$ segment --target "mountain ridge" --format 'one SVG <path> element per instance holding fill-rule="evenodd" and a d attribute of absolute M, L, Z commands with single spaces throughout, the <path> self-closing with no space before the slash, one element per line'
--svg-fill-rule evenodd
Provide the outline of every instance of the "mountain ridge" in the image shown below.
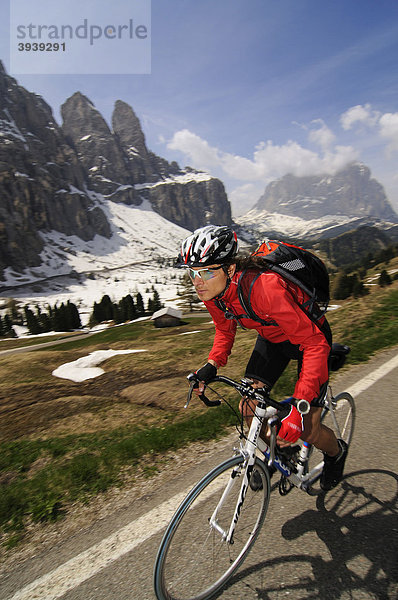
<path fill-rule="evenodd" d="M 253 208 L 257 210 L 266 210 L 271 213 L 276 212 L 289 215 L 310 218 L 322 217 L 327 215 L 366 216 L 387 220 L 398 218 L 388 199 L 383 187 L 376 179 L 372 178 L 370 169 L 361 162 L 352 162 L 333 175 L 325 175 L 300 177 L 290 174 L 272 182 L 267 186 L 264 193 L 259 199 Z"/>
<path fill-rule="evenodd" d="M 236 219 L 239 225 L 249 238 L 260 238 L 265 236 L 299 238 L 304 239 L 329 238 L 365 225 L 373 225 L 390 232 L 395 238 L 398 216 L 387 198 L 383 186 L 375 179 L 371 177 L 370 169 L 362 163 L 351 163 L 334 175 L 325 175 L 308 177 L 299 177 L 289 174 L 268 184 L 264 193 L 251 210 Z"/>
<path fill-rule="evenodd" d="M 115 103 L 111 130 L 91 100 L 78 91 L 65 101 L 61 109 L 63 120 L 61 127 L 56 123 L 49 105 L 39 96 L 25 89 L 6 73 L 4 66 L 0 65 L 0 279 L 7 268 L 20 272 L 42 265 L 45 248 L 45 236 L 52 231 L 90 241 L 98 235 L 109 239 L 112 229 L 103 206 L 108 200 L 130 206 L 139 206 L 148 201 L 151 210 L 185 229 L 191 229 L 212 222 L 232 223 L 231 210 L 222 182 L 206 174 L 171 163 L 148 150 L 140 123 L 132 108 L 121 100 Z"/>

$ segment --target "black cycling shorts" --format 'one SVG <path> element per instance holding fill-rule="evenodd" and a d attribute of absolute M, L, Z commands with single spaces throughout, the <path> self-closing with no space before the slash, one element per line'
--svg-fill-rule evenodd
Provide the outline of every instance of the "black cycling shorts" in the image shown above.
<path fill-rule="evenodd" d="M 259 335 L 245 371 L 245 377 L 258 380 L 264 383 L 268 389 L 272 388 L 284 371 L 291 359 L 297 360 L 297 372 L 299 377 L 302 365 L 303 353 L 299 348 L 299 345 L 295 345 L 288 341 L 277 343 L 273 343 Z M 330 328 L 326 320 L 322 326 L 322 330 L 330 346 L 332 339 Z"/>

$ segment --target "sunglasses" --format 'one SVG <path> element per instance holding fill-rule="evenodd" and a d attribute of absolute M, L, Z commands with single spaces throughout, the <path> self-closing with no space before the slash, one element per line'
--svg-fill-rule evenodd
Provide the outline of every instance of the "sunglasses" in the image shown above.
<path fill-rule="evenodd" d="M 223 267 L 221 266 L 211 269 L 207 269 L 195 270 L 191 268 L 188 268 L 188 273 L 191 279 L 194 281 L 196 276 L 199 276 L 203 281 L 207 281 L 211 279 L 216 275 L 215 271 L 220 269 Z"/>

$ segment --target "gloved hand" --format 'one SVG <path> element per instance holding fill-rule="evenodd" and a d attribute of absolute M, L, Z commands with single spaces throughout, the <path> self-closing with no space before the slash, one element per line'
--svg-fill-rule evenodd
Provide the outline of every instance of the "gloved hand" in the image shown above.
<path fill-rule="evenodd" d="M 215 366 L 208 362 L 202 367 L 196 371 L 195 372 L 196 375 L 199 381 L 203 381 L 206 384 L 210 382 L 217 374 L 217 369 Z"/>
<path fill-rule="evenodd" d="M 278 437 L 283 439 L 288 442 L 295 443 L 300 437 L 303 431 L 303 417 L 293 405 L 289 405 L 282 414 L 278 413 L 281 420 L 281 426 L 278 433 Z"/>

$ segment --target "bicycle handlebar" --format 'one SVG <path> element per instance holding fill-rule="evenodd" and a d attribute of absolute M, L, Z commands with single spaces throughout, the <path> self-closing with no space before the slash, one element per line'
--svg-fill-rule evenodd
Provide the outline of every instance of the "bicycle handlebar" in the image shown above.
<path fill-rule="evenodd" d="M 239 383 L 225 376 L 218 375 L 208 382 L 211 383 L 221 382 L 234 388 L 241 396 L 245 396 L 260 402 L 262 402 L 279 410 L 285 409 L 286 405 L 271 399 L 267 392 L 257 390 L 253 388 L 250 381 L 244 379 Z M 187 407 L 191 399 L 193 390 L 198 382 L 197 377 L 195 373 L 191 373 L 187 378 L 190 383 L 191 383 L 186 402 L 185 407 Z M 210 401 L 204 393 L 199 395 L 200 400 L 208 407 L 213 407 L 221 405 L 221 400 Z"/>

